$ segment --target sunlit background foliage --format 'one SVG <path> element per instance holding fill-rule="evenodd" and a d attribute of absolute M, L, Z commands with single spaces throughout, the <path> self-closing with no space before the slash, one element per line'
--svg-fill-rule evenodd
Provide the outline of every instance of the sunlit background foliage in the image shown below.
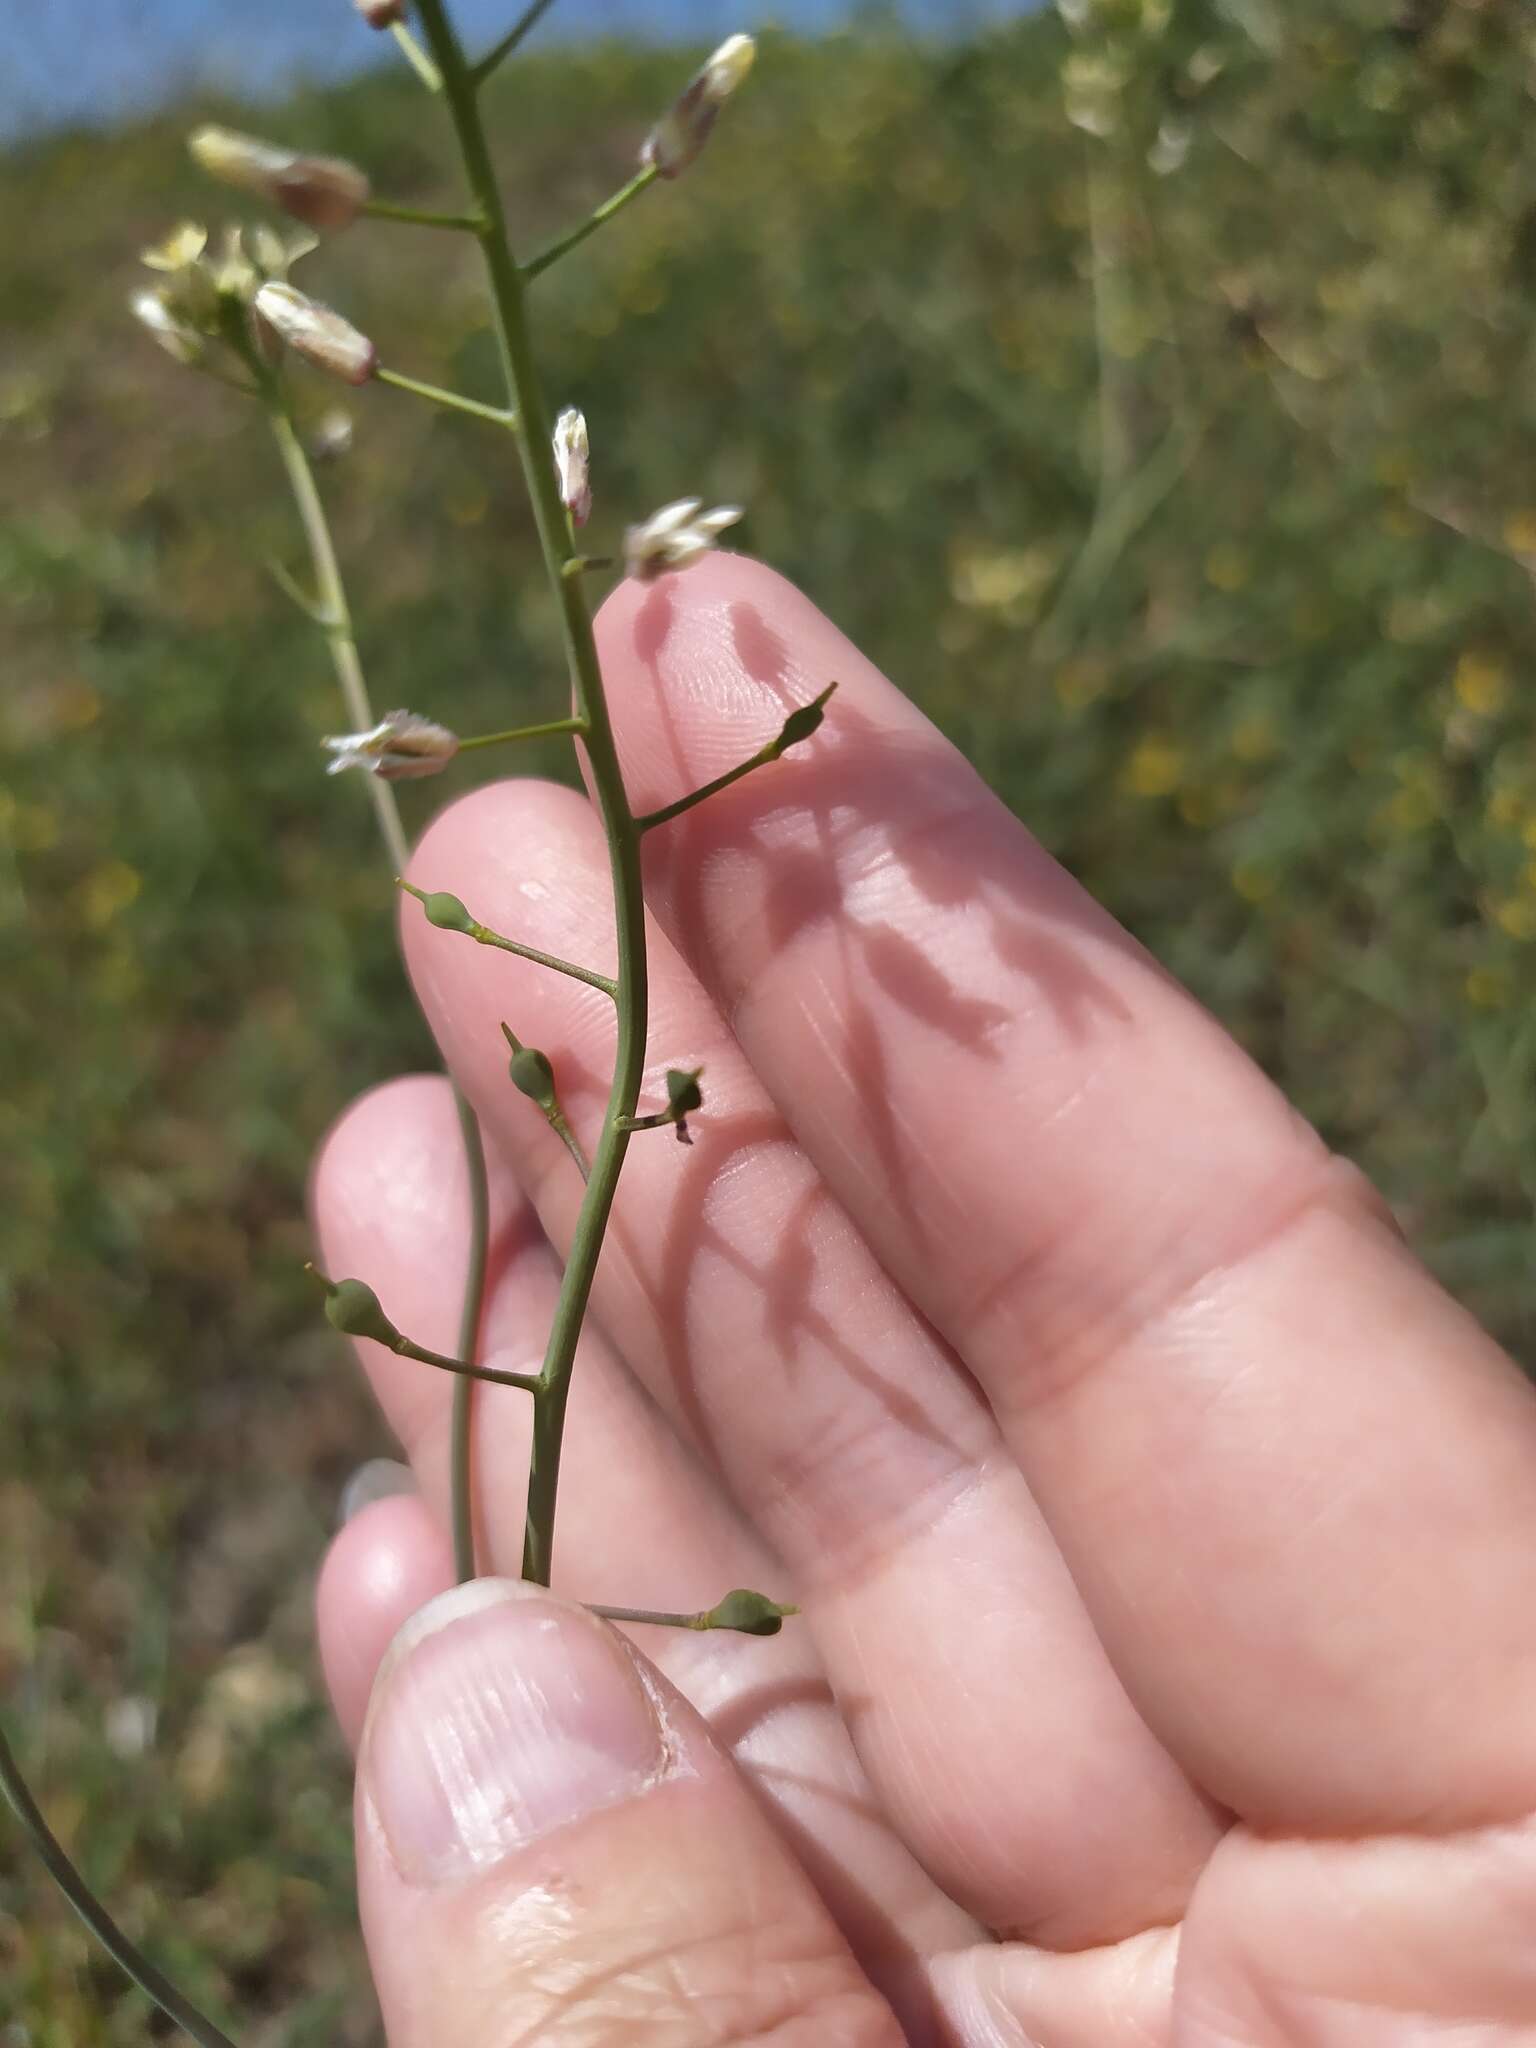
<path fill-rule="evenodd" d="M 1054 851 L 1213 1007 L 1333 1140 L 1376 1174 L 1422 1252 L 1517 1349 L 1532 1339 L 1531 1216 L 1536 1177 L 1536 790 L 1531 661 L 1536 591 L 1536 33 L 1521 1 L 1082 0 L 963 42 L 927 43 L 878 25 L 815 42 L 768 35 L 759 75 L 694 174 L 648 200 L 539 287 L 555 396 L 586 406 L 598 455 L 598 534 L 682 491 L 750 506 L 743 544 L 786 569 L 927 708 Z M 316 1698 L 308 1592 L 342 1478 L 383 1440 L 301 1280 L 305 1162 L 327 1121 L 354 1091 L 429 1055 L 402 988 L 364 790 L 323 781 L 316 740 L 338 723 L 325 653 L 266 573 L 299 549 L 261 422 L 230 393 L 175 370 L 124 319 L 138 249 L 180 214 L 220 217 L 179 147 L 188 119 L 216 115 L 362 160 L 393 197 L 451 204 L 442 135 L 403 74 L 249 110 L 207 101 L 125 132 L 39 139 L 0 158 L 0 1019 L 4 1429 L 0 1442 L 0 1675 L 11 1721 L 57 1825 L 135 1930 L 251 2043 L 354 2044 L 375 2038 L 350 1928 L 345 1765 Z M 356 397 L 354 452 L 325 471 L 378 704 L 413 703 L 470 730 L 548 711 L 561 697 L 556 641 L 518 480 L 496 436 L 377 389 Z M 680 73 L 679 55 L 608 44 L 526 57 L 493 100 L 515 220 L 531 244 L 611 189 Z M 492 358 L 472 248 L 408 228 L 360 227 L 311 260 L 304 282 L 366 325 L 400 367 L 491 396 Z M 144 2013 L 0 1833 L 0 2040 L 6 2048 L 94 2048 L 146 2039 Z"/>

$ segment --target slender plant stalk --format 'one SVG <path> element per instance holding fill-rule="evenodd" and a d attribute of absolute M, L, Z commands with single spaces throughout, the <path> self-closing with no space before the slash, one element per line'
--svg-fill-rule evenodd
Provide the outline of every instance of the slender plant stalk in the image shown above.
<path fill-rule="evenodd" d="M 524 1578 L 549 1584 L 560 1465 L 573 1362 L 603 1239 L 630 1139 L 623 1121 L 634 1114 L 643 1078 L 649 1006 L 638 829 L 625 791 L 582 581 L 565 571 L 575 552 L 550 453 L 551 426 L 526 319 L 525 282 L 509 243 L 505 213 L 481 116 L 478 92 L 491 60 L 477 73 L 465 56 L 444 0 L 419 0 L 420 27 L 439 75 L 473 203 L 486 219 L 480 235 L 508 404 L 518 415 L 517 440 L 544 561 L 559 612 L 575 706 L 588 727 L 583 741 L 609 850 L 616 919 L 618 1039 L 610 1098 L 564 1274 L 534 1404 L 523 1562 Z M 525 34 L 543 8 L 530 9 L 514 35 Z"/>
<path fill-rule="evenodd" d="M 375 380 L 427 400 L 439 406 L 483 419 L 504 428 L 514 425 L 512 416 L 504 410 L 380 366 L 375 373 Z"/>
<path fill-rule="evenodd" d="M 554 0 L 532 0 L 512 27 L 469 71 L 474 86 L 482 85 L 516 49 L 554 4 Z"/>
<path fill-rule="evenodd" d="M 473 233 L 478 232 L 481 224 L 477 216 L 470 214 L 456 214 L 418 208 L 397 202 L 371 198 L 364 203 L 362 210 L 368 217 L 402 224 L 417 225 L 444 230 Z"/>
<path fill-rule="evenodd" d="M 460 753 L 493 745 L 563 735 L 577 735 L 586 731 L 585 720 L 573 717 L 553 720 L 542 723 L 471 737 L 460 742 Z"/>
<path fill-rule="evenodd" d="M 308 545 L 318 604 L 347 714 L 360 731 L 373 726 L 374 717 L 328 518 L 301 438 L 279 389 L 268 394 L 268 413 Z M 470 1364 L 476 1358 L 484 1298 L 487 1254 L 488 1204 L 484 1150 L 475 1114 L 455 1083 L 453 1095 L 462 1138 L 470 1205 L 470 1230 L 457 1355 Z M 461 1582 L 475 1575 L 472 1442 L 475 1378 L 468 1372 L 455 1376 L 451 1417 L 450 1496 L 456 1574 Z M 393 788 L 383 778 L 367 777 L 379 829 L 393 873 L 402 875 L 409 862 L 409 846 Z"/>
<path fill-rule="evenodd" d="M 659 173 L 652 165 L 641 170 L 576 228 L 527 261 L 521 268 L 525 280 L 535 278 L 585 241 L 647 190 L 658 179 Z"/>
<path fill-rule="evenodd" d="M 45 1821 L 22 1776 L 4 1733 L 0 1730 L 0 1791 L 68 1903 L 126 1975 L 201 2048 L 235 2048 L 230 2038 L 170 1983 L 129 1939 L 100 1902 Z"/>
<path fill-rule="evenodd" d="M 393 37 L 421 81 L 430 93 L 441 92 L 441 80 L 436 70 L 407 27 L 398 22 L 392 29 Z"/>

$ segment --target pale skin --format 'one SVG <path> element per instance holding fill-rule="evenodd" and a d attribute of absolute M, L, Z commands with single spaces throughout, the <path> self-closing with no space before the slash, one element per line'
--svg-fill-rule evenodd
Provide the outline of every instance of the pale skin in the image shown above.
<path fill-rule="evenodd" d="M 656 809 L 747 756 L 834 677 L 841 687 L 814 742 L 649 837 L 653 1107 L 668 1064 L 706 1069 L 691 1151 L 662 1130 L 631 1148 L 579 1358 L 554 1583 L 566 1600 L 695 1609 L 744 1584 L 804 1606 L 775 1640 L 632 1630 L 636 1654 L 572 1607 L 513 1587 L 427 1609 L 374 1678 L 399 1625 L 449 1583 L 447 1378 L 364 1344 L 363 1364 L 421 1485 L 347 1524 L 319 1590 L 322 1651 L 339 1718 L 359 1752 L 359 1875 L 364 1925 L 392 2048 L 761 2043 L 829 2048 L 1511 2048 L 1536 2038 L 1536 1398 L 1514 1364 L 1420 1268 L 1367 1184 L 1327 1150 L 1212 1020 L 1055 866 L 928 722 L 789 585 L 746 560 L 721 558 L 608 600 L 597 635 L 634 809 Z M 602 993 L 433 929 L 406 907 L 404 950 L 427 1019 L 486 1126 L 494 1231 L 482 1359 L 515 1371 L 536 1366 L 581 1188 L 565 1148 L 507 1081 L 501 1020 L 550 1053 L 573 1126 L 591 1139 L 607 1087 L 614 1013 Z M 328 1271 L 365 1277 L 418 1343 L 452 1346 L 467 1213 L 447 1084 L 417 1076 L 362 1099 L 330 1135 L 314 1176 L 318 1248 Z M 424 835 L 410 875 L 535 947 L 613 971 L 606 854 L 588 806 L 570 791 L 514 780 L 455 804 Z M 478 1397 L 482 1560 L 513 1575 L 521 1552 L 528 1399 L 494 1386 Z M 523 1687 L 548 1705 L 542 1746 L 507 1764 L 500 1705 Z M 532 1674 L 558 1649 L 573 1704 Z"/>

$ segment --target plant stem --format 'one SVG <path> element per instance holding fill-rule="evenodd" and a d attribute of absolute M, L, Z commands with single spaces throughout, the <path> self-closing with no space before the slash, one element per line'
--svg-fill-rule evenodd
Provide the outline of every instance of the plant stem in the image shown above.
<path fill-rule="evenodd" d="M 754 771 L 779 759 L 779 753 L 770 745 L 751 758 L 671 804 L 636 820 L 637 829 L 643 833 L 665 824 L 724 790 Z"/>
<path fill-rule="evenodd" d="M 147 1996 L 201 2048 L 235 2048 L 229 2037 L 176 1990 L 128 1938 L 103 1907 L 48 1826 L 24 1780 L 4 1735 L 0 1730 L 0 1791 L 67 1901 L 112 1958 Z"/>
<path fill-rule="evenodd" d="M 545 564 L 559 612 L 576 709 L 588 722 L 584 744 L 609 851 L 616 917 L 618 1034 L 609 1103 L 567 1262 L 535 1399 L 523 1562 L 524 1578 L 549 1584 L 564 1426 L 575 1352 L 629 1140 L 621 1121 L 634 1112 L 643 1077 L 648 1011 L 648 992 L 639 836 L 625 790 L 581 580 L 563 573 L 574 547 L 551 456 L 550 422 L 527 327 L 523 280 L 508 241 L 505 214 L 479 108 L 477 88 L 492 66 L 489 58 L 476 73 L 466 59 L 443 0 L 419 0 L 419 20 L 439 72 L 473 200 L 487 220 L 481 237 L 499 351 L 510 402 L 518 414 L 518 445 Z M 543 9 L 530 9 L 513 36 L 524 34 Z M 510 37 L 492 55 L 496 62 L 514 42 Z"/>
<path fill-rule="evenodd" d="M 392 25 L 392 33 L 396 42 L 426 88 L 434 94 L 442 90 L 442 82 L 440 76 L 407 27 L 400 23 Z"/>
<path fill-rule="evenodd" d="M 455 1088 L 454 1097 L 467 1173 L 470 1208 L 469 1249 L 462 1298 L 457 1350 L 461 1359 L 472 1360 L 478 1355 L 480 1321 L 484 1299 L 489 1234 L 487 1173 L 482 1136 L 476 1116 L 462 1092 Z M 476 1576 L 472 1482 L 475 1380 L 469 1375 L 455 1380 L 450 1446 L 452 1536 L 456 1578 L 461 1584 Z"/>
<path fill-rule="evenodd" d="M 471 83 L 476 87 L 482 85 L 517 47 L 554 3 L 554 0 L 533 0 L 516 23 L 469 71 Z"/>
<path fill-rule="evenodd" d="M 474 736 L 460 741 L 460 753 L 493 745 L 561 735 L 585 734 L 586 721 L 578 717 L 571 717 L 494 733 Z"/>
<path fill-rule="evenodd" d="M 375 198 L 364 202 L 362 211 L 367 217 L 384 221 L 478 234 L 482 225 L 478 215 L 446 213 Z"/>
<path fill-rule="evenodd" d="M 500 426 L 509 428 L 515 425 L 515 416 L 505 409 L 492 406 L 454 392 L 379 366 L 374 373 L 375 381 L 425 399 L 441 407 L 484 419 Z"/>
<path fill-rule="evenodd" d="M 575 229 L 528 260 L 521 268 L 525 281 L 536 278 L 587 239 L 636 199 L 656 181 L 660 173 L 652 166 L 647 166 L 594 211 L 592 215 Z"/>
<path fill-rule="evenodd" d="M 536 1393 L 539 1383 L 531 1376 L 512 1373 L 470 1363 L 463 1359 L 436 1352 L 402 1335 L 387 1347 L 397 1355 L 473 1381 L 509 1387 L 528 1393 Z"/>
<path fill-rule="evenodd" d="M 348 715 L 360 731 L 371 728 L 374 718 L 333 539 L 311 464 L 278 388 L 267 393 L 269 415 L 307 539 L 326 635 Z M 487 1250 L 487 1187 L 483 1146 L 473 1112 L 455 1082 L 452 1092 L 461 1130 L 470 1197 L 471 1226 L 461 1311 L 459 1356 L 473 1361 L 483 1308 Z M 473 1575 L 472 1433 L 474 1377 L 461 1374 L 454 1382 L 451 1422 L 450 1494 L 456 1565 L 461 1577 Z M 380 831 L 392 872 L 403 873 L 409 861 L 409 846 L 393 788 L 383 778 L 368 777 Z"/>
<path fill-rule="evenodd" d="M 355 638 L 345 588 L 325 511 L 304 446 L 285 403 L 275 396 L 269 400 L 269 418 L 309 547 L 320 609 L 328 622 L 325 629 L 347 715 L 358 731 L 367 731 L 375 722 Z M 369 775 L 368 782 L 377 822 L 390 859 L 398 873 L 408 864 L 409 848 L 393 792 L 384 780 Z"/>

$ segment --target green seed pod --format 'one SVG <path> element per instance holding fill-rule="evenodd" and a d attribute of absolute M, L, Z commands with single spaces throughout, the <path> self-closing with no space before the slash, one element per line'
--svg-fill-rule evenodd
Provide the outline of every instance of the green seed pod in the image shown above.
<path fill-rule="evenodd" d="M 790 747 L 798 744 L 811 737 L 823 723 L 826 705 L 837 686 L 834 682 L 814 700 L 790 713 L 784 723 L 776 745 L 777 751 L 781 754 Z"/>
<path fill-rule="evenodd" d="M 705 1625 L 711 1629 L 729 1630 L 756 1636 L 773 1636 L 781 1631 L 784 1618 L 797 1610 L 773 1602 L 760 1593 L 745 1589 L 735 1589 L 719 1602 L 705 1618 Z"/>
<path fill-rule="evenodd" d="M 368 1338 L 390 1346 L 398 1341 L 399 1333 L 386 1316 L 374 1290 L 365 1283 L 355 1279 L 345 1279 L 328 1291 L 325 1306 L 326 1317 L 337 1330 L 350 1336 Z"/>
<path fill-rule="evenodd" d="M 460 899 L 448 892 L 431 892 L 423 897 L 424 912 L 429 923 L 438 928 L 472 935 L 476 928 L 476 922 Z"/>
<path fill-rule="evenodd" d="M 523 1047 L 513 1054 L 509 1064 L 510 1076 L 515 1087 L 547 1113 L 556 1106 L 555 1080 L 551 1063 L 542 1051 L 531 1047 Z"/>
<path fill-rule="evenodd" d="M 703 1099 L 699 1085 L 702 1069 L 688 1071 L 672 1069 L 666 1075 L 666 1084 L 669 1106 L 673 1116 L 679 1120 L 701 1108 Z"/>

